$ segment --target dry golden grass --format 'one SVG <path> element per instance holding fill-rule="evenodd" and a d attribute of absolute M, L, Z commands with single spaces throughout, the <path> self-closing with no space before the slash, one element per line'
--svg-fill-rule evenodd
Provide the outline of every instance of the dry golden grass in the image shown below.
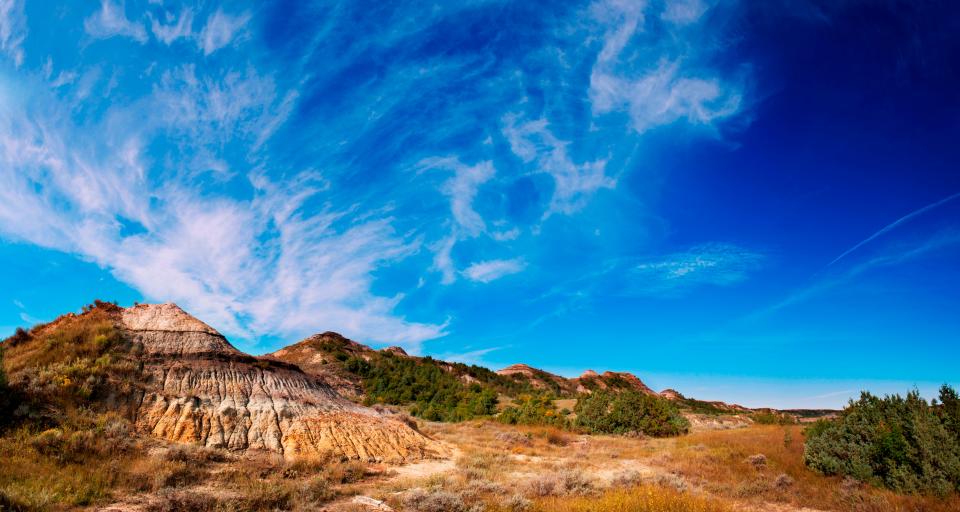
<path fill-rule="evenodd" d="M 366 466 L 358 462 L 326 459 L 289 461 L 270 455 L 239 457 L 221 451 L 186 445 L 169 446 L 154 440 L 136 438 L 111 449 L 95 435 L 92 444 L 76 448 L 74 455 L 66 458 L 46 450 L 48 434 L 19 428 L 0 437 L 0 510 L 67 510 L 103 505 L 136 497 L 146 499 L 158 510 L 314 510 L 367 476 Z"/>
<path fill-rule="evenodd" d="M 633 488 L 612 490 L 597 496 L 569 497 L 553 497 L 534 500 L 529 512 L 732 512 L 734 509 L 724 503 L 704 497 L 681 493 L 674 490 L 655 486 L 642 486 Z M 505 507 L 496 507 L 497 511 L 509 510 Z"/>
<path fill-rule="evenodd" d="M 960 497 L 955 496 L 945 499 L 922 496 L 906 496 L 833 477 L 825 477 L 810 470 L 803 463 L 803 426 L 755 426 L 743 429 L 695 433 L 681 438 L 654 442 L 660 455 L 654 457 L 651 462 L 685 478 L 689 483 L 719 497 L 748 502 L 769 502 L 832 510 L 911 512 L 924 511 L 932 512 L 960 510 Z M 748 459 L 758 454 L 765 456 L 765 463 L 759 466 Z"/>
<path fill-rule="evenodd" d="M 583 500 L 567 495 L 542 501 L 529 489 L 537 475 L 554 475 L 575 468 L 594 480 L 595 489 L 629 488 L 639 482 L 651 489 L 665 489 L 668 496 L 682 489 L 707 501 L 730 505 L 739 510 L 828 510 L 866 512 L 943 512 L 960 510 L 960 497 L 955 495 L 947 499 L 924 496 L 905 496 L 834 477 L 825 477 L 810 470 L 803 464 L 803 426 L 754 426 L 741 429 L 699 432 L 677 438 L 657 439 L 634 439 L 612 436 L 579 436 L 543 427 L 513 427 L 490 422 L 473 422 L 464 424 L 429 424 L 426 428 L 431 435 L 456 445 L 463 455 L 457 470 L 446 474 L 444 488 L 457 493 L 460 474 L 499 482 L 506 491 L 485 501 L 496 504 L 515 494 L 556 507 L 562 502 L 587 504 L 590 500 Z M 464 461 L 498 456 L 494 471 L 478 470 Z M 750 457 L 759 454 L 765 456 L 752 463 Z M 406 482 L 409 487 L 423 482 Z"/>

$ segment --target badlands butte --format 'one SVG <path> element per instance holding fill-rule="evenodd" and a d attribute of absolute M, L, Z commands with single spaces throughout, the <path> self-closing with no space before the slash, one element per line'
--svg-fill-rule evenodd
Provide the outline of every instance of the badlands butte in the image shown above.
<path fill-rule="evenodd" d="M 847 414 L 837 411 L 750 409 L 739 405 L 694 399 L 672 389 L 655 391 L 630 372 L 587 372 L 576 378 L 562 377 L 522 363 L 497 370 L 411 355 L 397 346 L 378 350 L 331 332 L 322 332 L 269 354 L 254 356 L 239 351 L 217 330 L 174 304 L 137 304 L 127 308 L 97 300 L 82 310 L 18 332 L 0 343 L 0 512 L 46 510 L 170 511 L 288 510 L 452 512 L 509 511 L 675 511 L 960 510 L 956 493 L 935 497 L 897 493 L 810 469 L 805 450 L 806 423 Z"/>

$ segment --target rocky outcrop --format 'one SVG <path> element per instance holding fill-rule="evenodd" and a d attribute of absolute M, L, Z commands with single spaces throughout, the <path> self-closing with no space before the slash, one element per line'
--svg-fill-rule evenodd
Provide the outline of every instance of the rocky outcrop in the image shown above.
<path fill-rule="evenodd" d="M 497 371 L 496 373 L 502 376 L 506 376 L 518 380 L 526 380 L 533 388 L 545 390 L 549 389 L 567 394 L 576 393 L 576 385 L 571 379 L 567 379 L 561 376 L 521 363 L 522 364 L 514 364 Z"/>
<path fill-rule="evenodd" d="M 409 357 L 409 355 L 402 347 L 396 346 L 393 346 L 382 349 L 381 348 L 381 352 L 403 357 Z"/>
<path fill-rule="evenodd" d="M 350 357 L 357 357 L 368 360 L 376 354 L 374 350 L 364 345 L 348 339 L 336 332 L 326 332 L 311 336 L 295 344 L 286 347 L 265 356 L 266 358 L 295 364 L 307 373 L 321 380 L 342 396 L 357 400 L 363 397 L 363 387 L 360 377 L 344 368 L 342 362 Z"/>
<path fill-rule="evenodd" d="M 657 393 L 651 389 L 637 376 L 629 372 L 604 372 L 601 374 L 591 370 L 587 370 L 584 374 L 573 380 L 577 385 L 577 388 L 589 392 L 597 389 L 614 391 L 623 390 L 638 391 L 646 395 L 656 395 Z"/>
<path fill-rule="evenodd" d="M 639 378 L 629 372 L 615 372 L 607 371 L 601 374 L 591 370 L 587 370 L 579 377 L 569 379 L 523 364 L 515 364 L 497 371 L 500 375 L 528 381 L 536 389 L 552 389 L 571 394 L 580 393 L 589 393 L 599 390 L 619 391 L 626 390 L 632 390 L 651 395 L 657 394 L 642 382 Z"/>
<path fill-rule="evenodd" d="M 681 393 L 673 389 L 668 388 L 661 391 L 659 394 L 662 397 L 672 401 L 684 400 L 686 398 Z"/>
<path fill-rule="evenodd" d="M 120 314 L 120 328 L 133 344 L 135 352 L 144 354 L 145 392 L 136 416 L 137 427 L 163 439 L 235 450 L 269 450 L 292 458 L 330 453 L 363 460 L 402 461 L 445 455 L 443 448 L 401 421 L 345 400 L 329 385 L 306 374 L 295 365 L 265 358 L 256 358 L 238 351 L 217 331 L 172 304 L 133 306 Z"/>

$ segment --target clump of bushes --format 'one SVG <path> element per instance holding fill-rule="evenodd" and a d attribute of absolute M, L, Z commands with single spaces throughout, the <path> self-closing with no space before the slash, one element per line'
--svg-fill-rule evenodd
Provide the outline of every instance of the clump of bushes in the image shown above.
<path fill-rule="evenodd" d="M 689 429 L 689 423 L 680 413 L 676 406 L 668 400 L 634 391 L 625 391 L 618 393 L 596 392 L 579 400 L 575 408 L 576 417 L 575 426 L 590 433 L 623 434 L 642 434 L 661 437 L 685 434 Z"/>
<path fill-rule="evenodd" d="M 542 475 L 532 480 L 528 483 L 528 490 L 531 495 L 538 497 L 552 496 L 583 495 L 591 494 L 595 488 L 593 482 L 586 477 L 583 472 L 575 469 L 566 469 L 555 473 Z"/>
<path fill-rule="evenodd" d="M 138 391 L 140 365 L 130 356 L 130 346 L 116 327 L 116 318 L 119 308 L 114 304 L 97 301 L 85 307 L 82 315 L 67 315 L 50 324 L 38 326 L 28 331 L 21 330 L 3 342 L 5 366 L 9 380 L 2 405 L 12 413 L 5 416 L 9 421 L 45 429 L 61 427 L 83 409 L 98 411 L 114 410 L 116 406 L 131 403 Z"/>
<path fill-rule="evenodd" d="M 750 416 L 755 423 L 763 425 L 788 425 L 797 423 L 796 418 L 792 415 L 770 410 L 762 410 L 752 413 Z"/>
<path fill-rule="evenodd" d="M 432 490 L 414 489 L 403 498 L 404 510 L 410 510 L 416 512 L 467 512 L 471 510 L 471 507 L 465 503 L 461 496 L 451 492 L 440 490 Z"/>
<path fill-rule="evenodd" d="M 497 419 L 502 423 L 514 425 L 529 425 L 552 426 L 562 428 L 570 428 L 570 423 L 563 411 L 558 411 L 550 396 L 542 395 L 523 394 L 514 400 L 514 404 L 502 410 Z"/>
<path fill-rule="evenodd" d="M 955 390 L 945 384 L 940 391 L 940 404 L 935 400 L 930 404 L 914 390 L 905 397 L 897 395 L 880 398 L 866 392 L 862 393 L 859 400 L 851 402 L 838 417 L 832 420 L 821 420 L 807 430 L 803 461 L 811 468 L 825 475 L 846 475 L 861 481 L 889 488 L 898 492 L 946 495 L 960 488 L 960 403 Z"/>
<path fill-rule="evenodd" d="M 410 411 L 413 415 L 432 421 L 461 421 L 491 415 L 496 412 L 497 394 L 495 390 L 476 383 L 466 384 L 455 375 L 445 370 L 435 361 L 430 358 L 416 359 L 385 353 L 368 361 L 359 357 L 351 357 L 344 362 L 344 369 L 361 377 L 368 405 L 379 403 L 398 405 L 412 404 Z"/>

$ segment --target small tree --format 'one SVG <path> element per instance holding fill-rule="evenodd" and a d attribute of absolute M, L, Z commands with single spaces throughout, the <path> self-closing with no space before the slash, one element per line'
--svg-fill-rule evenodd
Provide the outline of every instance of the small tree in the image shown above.
<path fill-rule="evenodd" d="M 594 433 L 614 433 L 618 434 L 641 433 L 653 436 L 668 436 L 686 433 L 690 423 L 683 417 L 672 403 L 665 399 L 630 390 L 614 394 L 606 392 L 598 391 L 579 400 L 575 409 L 577 415 L 576 426 Z"/>
<path fill-rule="evenodd" d="M 945 427 L 951 431 L 960 443 L 960 397 L 955 389 L 944 383 L 939 392 L 941 418 Z"/>

